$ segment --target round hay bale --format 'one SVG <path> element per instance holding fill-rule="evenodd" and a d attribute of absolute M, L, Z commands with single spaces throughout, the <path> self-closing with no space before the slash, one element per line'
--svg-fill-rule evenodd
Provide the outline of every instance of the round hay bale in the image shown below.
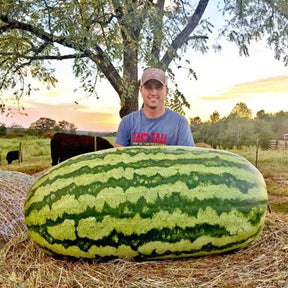
<path fill-rule="evenodd" d="M 30 188 L 35 182 L 36 178 L 20 172 L 10 171 L 0 171 L 0 234 L 0 246 L 8 241 L 12 236 L 16 235 L 21 232 L 26 231 L 26 227 L 24 222 L 23 207 L 26 195 Z"/>

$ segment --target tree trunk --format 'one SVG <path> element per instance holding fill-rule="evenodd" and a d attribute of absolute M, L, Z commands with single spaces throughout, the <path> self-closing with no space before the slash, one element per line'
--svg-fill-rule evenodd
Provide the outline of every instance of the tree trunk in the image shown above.
<path fill-rule="evenodd" d="M 127 13 L 131 13 L 127 19 L 129 20 L 121 22 L 122 27 L 122 37 L 124 46 L 123 61 L 123 74 L 120 91 L 121 90 L 120 98 L 121 100 L 121 108 L 119 114 L 121 118 L 130 113 L 134 111 L 138 110 L 138 96 L 139 92 L 138 73 L 138 60 L 139 38 L 142 25 L 135 25 L 135 23 L 141 23 L 143 20 L 143 14 L 138 19 L 136 14 L 129 12 Z"/>
<path fill-rule="evenodd" d="M 123 63 L 124 69 L 122 81 L 122 87 L 121 91 L 122 95 L 120 96 L 121 102 L 121 108 L 119 114 L 121 118 L 130 113 L 134 111 L 138 110 L 138 97 L 139 93 L 138 76 L 137 60 L 138 54 L 137 49 L 128 49 L 124 54 L 124 59 Z"/>
<path fill-rule="evenodd" d="M 134 91 L 130 98 L 125 100 L 121 107 L 119 114 L 122 119 L 125 115 L 126 115 L 130 113 L 139 109 L 138 104 L 138 93 L 139 89 L 137 88 L 135 92 Z"/>

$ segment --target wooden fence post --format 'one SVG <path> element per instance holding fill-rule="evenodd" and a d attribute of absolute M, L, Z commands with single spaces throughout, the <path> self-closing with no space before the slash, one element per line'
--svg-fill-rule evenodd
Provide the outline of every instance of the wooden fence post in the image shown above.
<path fill-rule="evenodd" d="M 97 151 L 97 137 L 95 132 L 94 135 L 94 151 Z"/>
<path fill-rule="evenodd" d="M 259 144 L 259 140 L 257 137 L 256 144 L 256 156 L 255 165 L 257 169 L 258 163 L 258 158 Z"/>
<path fill-rule="evenodd" d="M 22 142 L 20 142 L 19 145 L 19 153 L 18 162 L 19 164 L 22 163 L 23 159 L 22 148 Z"/>

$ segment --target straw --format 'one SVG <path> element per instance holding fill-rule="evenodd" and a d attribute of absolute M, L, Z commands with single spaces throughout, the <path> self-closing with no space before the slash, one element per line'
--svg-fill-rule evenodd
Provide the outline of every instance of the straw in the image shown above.
<path fill-rule="evenodd" d="M 194 287 L 266 287 L 287 287 L 288 281 L 288 222 L 287 215 L 279 215 L 272 213 L 267 216 L 265 227 L 259 239 L 246 248 L 229 253 L 202 257 L 177 260 L 168 260 L 136 262 L 131 259 L 121 259 L 107 262 L 58 260 L 41 251 L 38 246 L 31 241 L 25 231 L 14 237 L 2 248 L 0 256 L 0 287 L 68 287 L 153 287 L 157 288 Z"/>
<path fill-rule="evenodd" d="M 87 287 L 108 288 L 116 287 L 139 288 L 171 288 L 184 287 L 210 288 L 225 287 L 229 288 L 240 287 L 274 288 L 288 287 L 288 215 L 274 212 L 267 214 L 264 230 L 258 239 L 246 248 L 229 253 L 176 260 L 136 262 L 131 259 L 121 259 L 105 262 L 80 260 L 76 261 L 68 260 L 58 260 L 43 252 L 29 238 L 27 230 L 23 222 L 23 207 L 24 199 L 29 188 L 34 182 L 36 178 L 17 172 L 3 176 L 0 172 L 0 210 L 0 236 L 2 240 L 2 248 L 0 252 L 0 288 L 11 288 L 57 287 L 66 288 Z M 277 197 L 270 197 L 270 202 L 277 202 Z"/>

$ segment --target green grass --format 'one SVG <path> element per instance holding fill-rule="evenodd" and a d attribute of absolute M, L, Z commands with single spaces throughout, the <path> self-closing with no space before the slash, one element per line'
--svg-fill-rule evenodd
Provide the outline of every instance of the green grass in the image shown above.
<path fill-rule="evenodd" d="M 8 170 L 17 171 L 29 174 L 33 174 L 40 171 L 45 169 L 51 166 L 50 147 L 50 139 L 46 138 L 28 137 L 29 136 L 21 138 L 0 138 L 0 148 L 1 162 L 0 170 Z M 6 155 L 8 151 L 15 150 L 19 150 L 20 142 L 22 146 L 23 163 L 18 163 L 18 161 L 13 161 L 12 164 L 8 165 L 6 159 Z"/>
<path fill-rule="evenodd" d="M 277 213 L 288 213 L 288 150 L 259 150 L 258 155 L 258 163 L 257 168 L 262 174 L 265 180 L 267 187 L 268 195 L 271 200 L 269 200 L 270 205 L 272 210 Z M 256 165 L 256 148 L 252 149 L 234 150 L 230 152 L 236 153 L 244 157 L 249 160 L 252 164 Z"/>
<path fill-rule="evenodd" d="M 102 137 L 109 141 L 113 146 L 115 142 L 115 137 L 113 136 L 104 136 L 106 137 Z"/>
<path fill-rule="evenodd" d="M 262 151 L 260 150 L 258 154 L 258 163 L 257 168 L 263 175 L 266 181 L 267 187 L 269 188 L 268 191 L 271 191 L 273 194 L 284 195 L 288 196 L 288 150 L 268 150 Z M 247 159 L 254 165 L 256 164 L 256 151 L 251 150 L 237 150 L 231 151 L 238 154 L 242 156 Z"/>

